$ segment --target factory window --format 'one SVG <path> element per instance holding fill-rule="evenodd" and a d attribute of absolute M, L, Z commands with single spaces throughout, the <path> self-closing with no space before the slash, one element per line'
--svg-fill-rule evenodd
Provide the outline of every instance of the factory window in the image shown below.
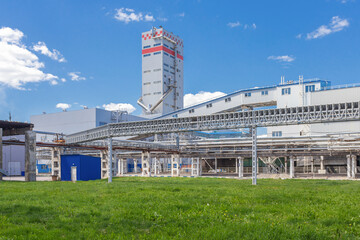
<path fill-rule="evenodd" d="M 169 54 L 165 52 L 164 51 L 164 55 L 169 56 Z"/>
<path fill-rule="evenodd" d="M 174 66 L 170 66 L 171 69 L 175 69 L 175 67 Z"/>
<path fill-rule="evenodd" d="M 164 62 L 164 66 L 169 67 L 169 65 L 165 63 Z"/>
<path fill-rule="evenodd" d="M 158 43 L 153 45 L 154 47 L 162 45 L 160 44 L 162 43 Z"/>
<path fill-rule="evenodd" d="M 307 85 L 309 86 L 305 86 L 305 92 L 311 92 L 315 91 L 315 85 Z"/>
<path fill-rule="evenodd" d="M 144 96 L 148 96 L 152 94 L 149 93 L 145 93 Z"/>
<path fill-rule="evenodd" d="M 161 71 L 161 68 L 157 69 L 152 70 L 155 72 L 160 71 Z"/>
<path fill-rule="evenodd" d="M 245 93 L 245 97 L 251 97 L 251 93 L 249 92 L 247 93 Z"/>
<path fill-rule="evenodd" d="M 152 72 L 150 71 L 152 70 L 147 70 L 142 73 L 145 73 Z"/>
<path fill-rule="evenodd" d="M 178 116 L 178 114 L 175 114 L 171 117 L 177 118 Z"/>
<path fill-rule="evenodd" d="M 175 73 L 170 71 L 171 74 L 175 74 Z"/>
<path fill-rule="evenodd" d="M 150 48 L 152 46 L 150 45 L 146 45 L 148 46 L 144 46 L 143 49 Z"/>
<path fill-rule="evenodd" d="M 168 48 L 170 47 L 166 44 L 163 45 Z"/>
<path fill-rule="evenodd" d="M 206 105 L 207 108 L 211 108 L 212 107 L 212 103 Z"/>
<path fill-rule="evenodd" d="M 190 113 L 194 113 L 194 109 L 190 109 L 189 112 Z"/>
<path fill-rule="evenodd" d="M 154 84 L 161 83 L 160 79 L 159 81 L 155 81 L 153 82 Z"/>
<path fill-rule="evenodd" d="M 147 85 L 151 84 L 151 82 L 146 82 L 142 85 Z"/>
<path fill-rule="evenodd" d="M 289 88 L 282 88 L 282 95 L 290 95 L 291 93 L 291 89 Z"/>
<path fill-rule="evenodd" d="M 282 131 L 273 131 L 272 133 L 272 137 L 281 137 L 282 135 Z"/>
<path fill-rule="evenodd" d="M 171 58 L 176 58 L 172 55 L 170 55 Z"/>
<path fill-rule="evenodd" d="M 268 90 L 265 90 L 261 92 L 261 95 L 268 95 Z"/>
<path fill-rule="evenodd" d="M 161 94 L 161 92 L 155 92 L 152 94 L 157 95 Z"/>
<path fill-rule="evenodd" d="M 169 48 L 174 51 L 175 49 L 172 47 Z"/>
<path fill-rule="evenodd" d="M 153 55 L 156 55 L 161 54 L 161 51 L 153 53 Z"/>
<path fill-rule="evenodd" d="M 225 102 L 231 102 L 231 97 L 229 97 L 225 99 Z"/>
<path fill-rule="evenodd" d="M 143 55 L 143 57 L 147 57 L 151 55 L 152 54 L 147 54 Z"/>
<path fill-rule="evenodd" d="M 169 70 L 165 69 L 164 70 L 165 72 L 169 72 Z"/>

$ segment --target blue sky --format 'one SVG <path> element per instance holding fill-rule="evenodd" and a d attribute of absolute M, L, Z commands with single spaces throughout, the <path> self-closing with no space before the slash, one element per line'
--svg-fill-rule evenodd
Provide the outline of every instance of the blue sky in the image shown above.
<path fill-rule="evenodd" d="M 278 84 L 282 75 L 288 79 L 297 79 L 300 74 L 306 79 L 315 77 L 331 80 L 333 85 L 359 83 L 360 69 L 359 65 L 360 55 L 360 6 L 358 0 L 275 1 L 207 1 L 203 0 L 125 1 L 47 1 L 1 0 L 0 5 L 0 119 L 7 119 L 10 111 L 15 121 L 29 121 L 30 115 L 62 111 L 55 106 L 59 103 L 71 104 L 69 110 L 82 109 L 81 104 L 90 107 L 103 106 L 110 103 L 130 103 L 137 109 L 132 113 L 140 114 L 141 109 L 135 104 L 141 93 L 141 33 L 159 25 L 181 37 L 184 41 L 184 71 L 185 93 L 195 94 L 201 91 L 230 93 L 236 90 L 258 86 Z"/>

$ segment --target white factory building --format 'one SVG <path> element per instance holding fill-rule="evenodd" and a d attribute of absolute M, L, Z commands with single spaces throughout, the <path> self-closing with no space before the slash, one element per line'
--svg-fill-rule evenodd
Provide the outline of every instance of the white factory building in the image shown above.
<path fill-rule="evenodd" d="M 146 119 L 179 118 L 184 117 L 206 115 L 223 112 L 240 111 L 246 111 L 250 109 L 269 108 L 296 107 L 344 102 L 353 102 L 360 101 L 360 85 L 331 86 L 331 81 L 316 79 L 304 80 L 302 76 L 296 81 L 286 81 L 282 76 L 280 84 L 276 85 L 250 88 L 236 91 L 232 93 L 191 106 L 183 108 L 184 85 L 183 52 L 184 43 L 180 37 L 160 27 L 141 33 L 142 59 L 141 97 L 137 100 L 143 111 L 140 116 L 131 115 L 124 112 L 114 112 L 96 108 L 31 116 L 31 121 L 34 125 L 34 130 L 39 131 L 69 134 L 116 122 L 131 121 Z M 360 132 L 360 121 L 341 123 L 323 123 L 308 125 L 300 125 L 269 127 L 265 129 L 267 137 L 291 137 L 350 132 Z"/>
<path fill-rule="evenodd" d="M 34 115 L 30 117 L 31 121 L 34 125 L 34 130 L 48 133 L 52 133 L 69 134 L 90 129 L 112 123 L 120 122 L 131 121 L 143 120 L 143 118 L 129 114 L 125 111 L 109 111 L 104 109 L 96 108 L 92 108 L 88 109 L 84 109 L 71 111 L 66 111 L 54 113 L 46 113 L 39 115 Z M 46 141 L 47 134 L 38 134 L 37 140 Z"/>
<path fill-rule="evenodd" d="M 360 101 L 360 84 L 347 85 L 341 86 L 331 86 L 330 81 L 317 79 L 309 80 L 304 80 L 300 77 L 299 81 L 286 81 L 282 78 L 281 84 L 277 85 L 240 90 L 233 93 L 195 105 L 164 115 L 159 118 L 171 118 L 196 116 L 212 114 L 221 112 L 240 111 L 245 111 L 249 109 L 266 108 L 301 107 L 311 105 L 315 105 L 328 104 L 340 102 L 355 102 Z M 333 133 L 360 132 L 360 121 L 340 123 L 322 123 L 309 125 L 305 125 L 270 127 L 267 128 L 267 137 L 279 137 L 283 136 L 290 137 L 329 134 Z"/>

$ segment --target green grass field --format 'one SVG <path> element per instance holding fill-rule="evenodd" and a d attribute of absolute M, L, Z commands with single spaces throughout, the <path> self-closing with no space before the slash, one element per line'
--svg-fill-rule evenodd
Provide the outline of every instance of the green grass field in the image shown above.
<path fill-rule="evenodd" d="M 304 180 L 259 180 L 257 186 L 252 186 L 250 180 L 199 178 L 133 178 L 115 178 L 113 183 L 109 185 L 106 181 L 72 182 L 0 182 L 0 240 L 9 239 L 360 239 L 360 182 L 354 181 Z"/>

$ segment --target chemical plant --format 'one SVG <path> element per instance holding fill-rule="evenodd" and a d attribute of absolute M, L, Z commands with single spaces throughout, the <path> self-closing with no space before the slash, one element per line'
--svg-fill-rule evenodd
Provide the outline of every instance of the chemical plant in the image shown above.
<path fill-rule="evenodd" d="M 217 177 L 252 178 L 255 185 L 257 177 L 306 178 L 356 178 L 359 164 L 360 148 L 360 84 L 332 86 L 330 81 L 319 79 L 305 79 L 301 76 L 297 80 L 287 81 L 282 76 L 280 83 L 275 85 L 238 90 L 221 97 L 184 108 L 183 101 L 184 90 L 183 39 L 161 27 L 142 33 L 142 70 L 141 95 L 137 101 L 142 110 L 141 116 L 135 116 L 123 111 L 108 111 L 96 108 L 31 116 L 31 124 L 5 121 L 0 122 L 0 176 L 5 180 L 24 175 L 26 181 L 34 181 L 44 176 L 50 177 L 54 180 L 88 180 L 106 178 L 111 182 L 113 176 L 184 176 L 191 177 L 208 176 Z"/>

